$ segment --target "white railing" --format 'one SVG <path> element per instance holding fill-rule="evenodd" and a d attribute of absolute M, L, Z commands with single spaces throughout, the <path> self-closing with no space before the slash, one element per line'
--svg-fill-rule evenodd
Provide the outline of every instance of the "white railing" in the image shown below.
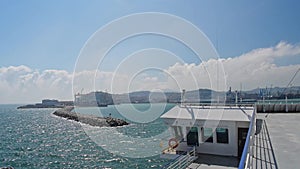
<path fill-rule="evenodd" d="M 248 169 L 253 164 L 250 164 L 251 158 L 253 154 L 253 150 L 254 138 L 256 123 L 256 108 L 255 108 L 252 115 L 249 127 L 246 140 L 243 151 L 239 165 L 238 169 Z"/>
<path fill-rule="evenodd" d="M 187 151 L 187 153 L 183 155 L 180 155 L 178 158 L 174 159 L 174 160 L 163 167 L 161 168 L 166 169 L 184 169 L 188 167 L 197 157 L 196 154 L 196 150 L 195 146 L 189 151 Z"/>

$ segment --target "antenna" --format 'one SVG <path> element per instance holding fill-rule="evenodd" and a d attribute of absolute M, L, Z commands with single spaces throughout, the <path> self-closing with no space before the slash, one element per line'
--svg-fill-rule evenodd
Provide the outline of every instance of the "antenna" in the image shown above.
<path fill-rule="evenodd" d="M 242 82 L 240 82 L 240 102 L 242 102 Z"/>
<path fill-rule="evenodd" d="M 219 96 L 220 98 L 218 91 L 219 93 L 219 58 L 216 59 L 217 63 L 216 61 L 217 65 L 217 78 L 216 76 L 217 80 L 217 104 L 219 104 L 220 100 Z M 219 47 L 218 34 L 218 27 L 216 27 L 216 47 L 217 53 L 219 51 Z"/>
<path fill-rule="evenodd" d="M 281 94 L 281 95 L 284 94 L 287 89 L 291 84 L 300 70 L 300 68 L 298 68 L 298 69 L 293 76 L 286 87 Z"/>
<path fill-rule="evenodd" d="M 219 92 L 218 94 L 219 88 L 219 61 L 217 58 L 217 102 L 219 105 Z"/>

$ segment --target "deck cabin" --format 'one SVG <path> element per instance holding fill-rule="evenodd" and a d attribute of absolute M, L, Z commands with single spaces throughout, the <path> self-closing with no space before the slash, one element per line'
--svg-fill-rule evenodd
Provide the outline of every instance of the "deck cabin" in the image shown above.
<path fill-rule="evenodd" d="M 172 148 L 174 153 L 186 152 L 191 147 L 195 147 L 196 153 L 203 154 L 209 154 L 236 157 L 240 157 L 242 154 L 248 131 L 251 119 L 253 114 L 254 108 L 252 107 L 226 106 L 201 106 L 181 105 L 177 105 L 161 116 L 165 123 L 171 128 L 174 138 L 171 138 L 169 142 L 169 149 L 165 149 L 165 153 L 172 153 Z"/>

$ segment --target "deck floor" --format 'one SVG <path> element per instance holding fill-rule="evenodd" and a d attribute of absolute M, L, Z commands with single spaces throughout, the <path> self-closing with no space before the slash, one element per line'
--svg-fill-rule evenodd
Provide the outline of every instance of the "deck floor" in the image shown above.
<path fill-rule="evenodd" d="M 299 158 L 300 154 L 300 113 L 285 113 L 277 114 L 279 113 L 275 113 L 273 114 L 269 114 L 266 120 L 267 125 L 270 135 L 274 150 L 276 158 L 278 164 L 278 168 L 283 169 L 292 169 L 299 168 L 300 162 Z"/>

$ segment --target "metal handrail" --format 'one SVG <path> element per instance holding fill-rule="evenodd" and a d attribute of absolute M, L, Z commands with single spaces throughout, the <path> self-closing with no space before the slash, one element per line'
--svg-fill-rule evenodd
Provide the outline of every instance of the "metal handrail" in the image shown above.
<path fill-rule="evenodd" d="M 275 100 L 257 100 L 256 104 L 262 105 L 273 104 L 289 104 L 287 105 L 292 104 L 298 104 L 300 103 L 300 99 L 286 99 L 288 100 L 284 99 L 275 99 L 277 100 L 273 99 Z"/>
<path fill-rule="evenodd" d="M 228 102 L 224 103 L 226 102 L 221 103 L 209 102 L 208 103 L 204 102 L 186 102 L 182 103 L 178 103 L 179 105 L 186 106 L 219 106 L 217 105 L 222 106 L 237 106 L 235 105 L 242 106 L 252 106 L 256 103 L 254 102 L 247 102 L 227 103 Z"/>
<path fill-rule="evenodd" d="M 186 168 L 194 159 L 195 161 L 196 155 L 196 150 L 195 146 L 189 151 L 187 151 L 185 155 L 182 155 L 176 158 L 171 162 L 162 167 L 162 169 L 175 169 Z"/>
<path fill-rule="evenodd" d="M 238 169 L 243 169 L 247 167 L 250 156 L 249 154 L 250 152 L 250 145 L 251 147 L 250 142 L 252 140 L 250 140 L 253 133 L 253 127 L 255 123 L 256 108 L 255 108 L 252 115 L 248 131 L 245 144 L 243 150 L 243 151 L 239 165 Z"/>
<path fill-rule="evenodd" d="M 179 161 L 177 160 L 188 153 L 187 152 L 179 154 L 177 155 L 180 155 L 175 158 L 171 160 L 173 161 L 169 162 L 162 167 L 162 169 L 165 169 L 166 168 L 176 161 Z"/>

